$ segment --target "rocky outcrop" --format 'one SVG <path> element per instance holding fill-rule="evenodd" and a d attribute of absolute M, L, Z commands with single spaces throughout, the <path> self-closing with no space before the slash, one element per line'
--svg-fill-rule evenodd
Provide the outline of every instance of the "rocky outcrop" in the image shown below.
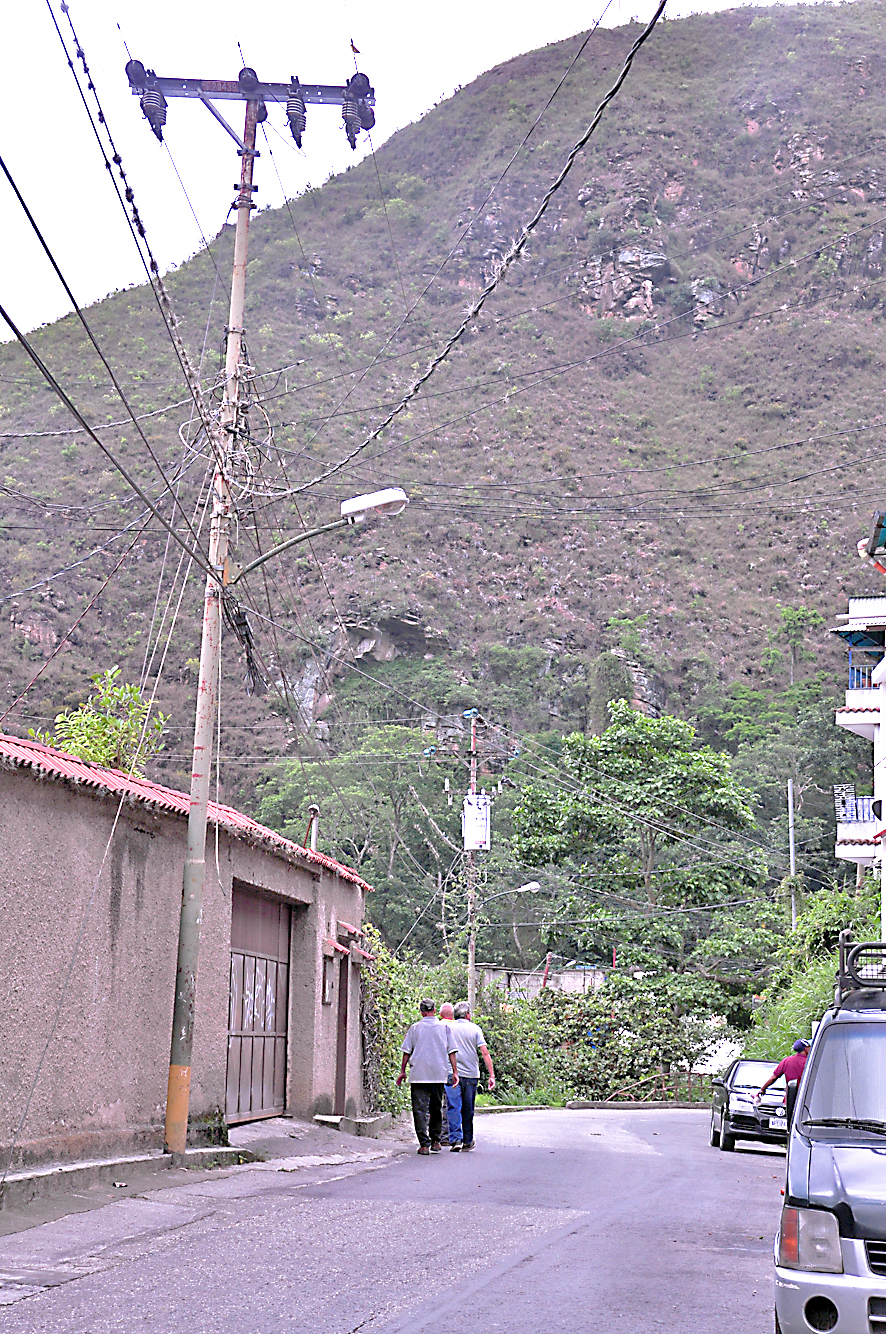
<path fill-rule="evenodd" d="M 653 295 L 655 286 L 668 276 L 670 268 L 666 255 L 659 251 L 636 246 L 623 248 L 609 255 L 592 254 L 587 257 L 581 279 L 580 296 L 584 304 L 596 303 L 596 313 L 607 314 L 618 313 L 629 319 L 648 319 L 654 315 Z"/>

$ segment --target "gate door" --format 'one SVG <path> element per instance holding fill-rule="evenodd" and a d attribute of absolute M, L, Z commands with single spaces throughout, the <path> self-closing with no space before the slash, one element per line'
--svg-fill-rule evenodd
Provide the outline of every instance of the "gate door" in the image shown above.
<path fill-rule="evenodd" d="M 291 906 L 234 885 L 232 900 L 231 973 L 227 1067 L 226 1118 L 229 1123 L 278 1115 L 285 1111 L 285 1098 Z"/>

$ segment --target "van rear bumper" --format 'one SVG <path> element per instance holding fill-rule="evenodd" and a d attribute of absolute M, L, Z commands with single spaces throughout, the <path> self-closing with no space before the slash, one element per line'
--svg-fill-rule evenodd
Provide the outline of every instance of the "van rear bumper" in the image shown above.
<path fill-rule="evenodd" d="M 828 1274 L 775 1267 L 775 1307 L 782 1334 L 810 1334 L 811 1330 L 822 1327 L 807 1320 L 805 1313 L 808 1303 L 818 1297 L 831 1301 L 837 1312 L 837 1322 L 831 1328 L 833 1334 L 886 1334 L 886 1315 L 870 1317 L 869 1300 L 876 1297 L 878 1308 L 886 1313 L 886 1280 L 868 1272 L 863 1242 L 843 1238 L 842 1245 L 845 1269 L 864 1271 L 859 1273 Z"/>

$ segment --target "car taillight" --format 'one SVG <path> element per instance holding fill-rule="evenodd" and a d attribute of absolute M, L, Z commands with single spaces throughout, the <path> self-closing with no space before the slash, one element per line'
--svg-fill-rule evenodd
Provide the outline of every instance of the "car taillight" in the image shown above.
<path fill-rule="evenodd" d="M 779 1246 L 778 1250 L 779 1264 L 786 1267 L 797 1267 L 799 1263 L 799 1212 L 796 1208 L 784 1207 L 782 1214 L 779 1236 Z"/>

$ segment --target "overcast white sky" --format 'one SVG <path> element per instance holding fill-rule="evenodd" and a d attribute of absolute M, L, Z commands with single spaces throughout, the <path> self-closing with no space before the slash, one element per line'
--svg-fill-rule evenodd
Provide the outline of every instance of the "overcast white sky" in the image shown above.
<path fill-rule="evenodd" d="M 490 67 L 519 54 L 587 29 L 596 21 L 607 0 L 561 0 L 555 4 L 491 0 L 449 8 L 399 0 L 337 0 L 306 6 L 272 0 L 236 4 L 231 0 L 69 0 L 71 14 L 161 266 L 182 262 L 201 245 L 200 231 L 172 167 L 178 167 L 205 237 L 212 238 L 224 221 L 239 168 L 235 146 L 201 105 L 180 99 L 170 102 L 166 150 L 154 139 L 124 78 L 125 50 L 165 75 L 235 78 L 241 64 L 237 43 L 260 77 L 279 82 L 296 72 L 303 81 L 341 83 L 353 70 L 350 39 L 360 48 L 359 64 L 375 85 L 377 97 L 375 145 Z M 111 187 L 44 0 L 12 0 L 4 25 L 4 68 L 0 91 L 3 156 L 80 302 L 86 305 L 145 276 Z M 0 301 L 25 331 L 64 314 L 69 304 L 4 179 L 0 180 L 3 256 L 0 272 Z M 271 147 L 287 193 L 293 195 L 353 162 L 336 108 L 310 108 L 303 152 L 291 144 L 282 107 L 271 107 L 269 115 L 287 142 L 271 133 Z M 655 9 L 652 0 L 611 0 L 603 23 L 615 27 L 635 15 L 645 21 Z M 265 152 L 258 171 L 260 204 L 283 202 L 275 171 Z M 669 17 L 735 7 L 724 0 L 670 0 Z M 71 35 L 58 0 L 50 0 L 63 34 Z M 238 104 L 222 103 L 234 116 Z"/>

